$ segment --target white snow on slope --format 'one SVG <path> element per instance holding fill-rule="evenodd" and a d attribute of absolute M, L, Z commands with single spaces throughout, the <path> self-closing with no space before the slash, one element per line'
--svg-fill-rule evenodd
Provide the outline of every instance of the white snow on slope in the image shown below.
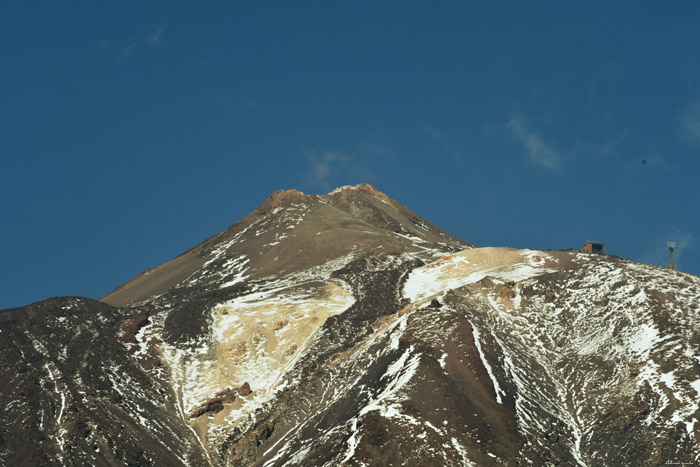
<path fill-rule="evenodd" d="M 682 427 L 689 437 L 693 436 L 698 410 L 698 395 L 685 375 L 692 374 L 692 351 L 689 355 L 679 343 L 684 334 L 689 341 L 693 332 L 691 322 L 697 322 L 697 280 L 644 265 L 626 264 L 574 253 L 561 253 L 560 257 L 572 261 L 573 269 L 569 274 L 547 281 L 531 281 L 519 307 L 511 309 L 497 291 L 489 291 L 484 300 L 494 312 L 469 315 L 480 330 L 495 335 L 503 371 L 514 386 L 516 413 L 522 431 L 536 437 L 551 432 L 552 417 L 568 427 L 562 431 L 573 457 L 579 465 L 595 465 L 602 462 L 601 454 L 591 451 L 589 444 L 592 437 L 609 429 L 599 415 L 613 411 L 632 397 L 643 397 L 650 409 L 645 422 L 648 426 Z M 669 294 L 665 300 L 658 301 L 659 292 Z"/>
<path fill-rule="evenodd" d="M 480 333 L 478 329 L 474 326 L 472 326 L 473 335 L 476 348 L 482 361 L 493 384 L 495 392 L 496 397 L 496 401 L 500 404 L 502 404 L 502 394 L 506 394 L 501 388 L 493 372 L 492 368 L 487 361 L 482 348 L 480 340 Z"/>
<path fill-rule="evenodd" d="M 234 426 L 273 397 L 277 391 L 289 383 L 284 377 L 298 360 L 326 319 L 333 314 L 343 312 L 354 303 L 354 298 L 341 282 L 310 281 L 286 285 L 242 296 L 216 306 L 211 312 L 210 338 L 182 346 L 161 344 L 164 360 L 170 369 L 171 377 L 181 403 L 182 416 L 187 419 L 192 412 L 217 393 L 229 388 L 236 388 L 248 383 L 253 391 L 250 395 L 237 398 L 234 404 L 216 415 L 212 423 L 223 426 Z M 217 435 L 215 429 L 211 436 Z"/>
<path fill-rule="evenodd" d="M 618 402 L 615 395 L 646 391 L 655 402 L 645 424 L 671 427 L 680 423 L 690 438 L 696 435 L 700 381 L 689 380 L 681 367 L 660 364 L 662 356 L 684 352 L 687 360 L 700 361 L 692 349 L 677 350 L 678 338 L 668 336 L 668 325 L 654 320 L 653 289 L 682 294 L 655 270 L 641 266 L 623 266 L 580 255 L 573 262 L 580 262 L 580 274 L 570 277 L 565 274 L 541 281 L 530 280 L 552 271 L 564 254 L 512 250 L 495 252 L 500 257 L 492 262 L 482 248 L 448 256 L 410 273 L 402 293 L 418 306 L 423 301 L 488 277 L 479 318 L 470 316 L 478 353 L 494 386 L 497 402 L 502 403 L 506 393 L 514 399 L 519 427 L 524 434 L 540 440 L 557 425 L 557 434 L 569 448 L 574 463 L 591 466 L 601 459 L 589 449 L 590 440 L 601 431 L 599 415 Z M 226 415 L 222 426 L 233 426 L 266 402 L 275 391 L 295 382 L 284 380 L 316 332 L 295 340 L 286 328 L 303 328 L 317 306 L 318 294 L 308 292 L 317 277 L 300 275 L 275 281 L 275 286 L 222 303 L 212 310 L 211 342 L 192 342 L 192 348 L 179 350 L 184 357 L 178 364 L 182 375 L 178 381 L 187 406 L 194 407 L 221 389 L 249 382 L 254 392 Z M 384 379 L 386 386 L 369 397 L 347 423 L 330 431 L 346 430 L 346 450 L 330 464 L 351 460 L 363 435 L 361 417 L 371 411 L 396 422 L 427 427 L 446 437 L 448 432 L 415 417 L 403 407 L 403 390 L 410 386 L 421 355 L 406 351 L 389 369 Z M 336 364 L 346 372 L 351 362 L 367 364 L 399 346 L 399 339 L 405 330 L 408 315 L 397 315 L 391 329 L 376 330 L 361 349 L 353 351 Z M 306 414 L 268 449 L 269 465 L 288 454 L 287 462 L 302 461 L 307 450 L 292 442 L 311 418 Z M 322 399 L 310 411 L 319 413 L 347 390 L 333 383 L 335 376 L 331 371 Z M 517 295 L 510 299 L 490 287 L 510 281 L 527 283 L 511 288 Z M 681 307 L 672 318 L 693 326 L 692 314 Z M 282 350 L 289 348 L 291 357 L 279 360 L 262 340 Z M 341 311 L 351 305 L 339 296 L 329 301 L 330 307 Z M 275 330 L 277 316 L 288 318 L 295 312 L 301 314 Z M 453 443 L 453 447 L 468 464 L 467 452 Z M 637 280 L 628 270 L 636 268 L 646 279 Z M 479 295 L 478 286 L 457 293 Z M 203 379 L 213 379 L 200 387 L 187 383 Z M 368 347 L 379 339 L 385 339 L 382 349 Z M 438 363 L 445 369 L 446 357 L 443 353 Z M 259 341 L 245 337 L 258 335 Z M 598 362 L 606 362 L 601 372 Z M 688 292 L 687 304 L 694 299 Z"/>
<path fill-rule="evenodd" d="M 659 339 L 659 333 L 652 323 L 642 323 L 639 327 L 639 329 L 633 339 L 631 339 L 630 349 L 637 354 L 644 357 L 648 356 L 654 345 Z"/>
<path fill-rule="evenodd" d="M 438 294 L 476 282 L 488 277 L 504 281 L 520 281 L 552 271 L 544 266 L 543 253 L 530 250 L 497 252 L 509 256 L 508 261 L 500 262 L 495 264 L 483 256 L 499 249 L 489 248 L 482 248 L 469 250 L 453 255 L 444 257 L 435 262 L 412 271 L 404 285 L 403 296 L 408 298 L 414 303 Z"/>

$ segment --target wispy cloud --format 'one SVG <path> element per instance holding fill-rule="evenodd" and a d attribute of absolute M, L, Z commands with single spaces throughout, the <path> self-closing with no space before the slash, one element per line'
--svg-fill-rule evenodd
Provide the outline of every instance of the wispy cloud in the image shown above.
<path fill-rule="evenodd" d="M 348 184 L 367 183 L 376 183 L 376 175 L 377 165 L 391 159 L 391 151 L 384 146 L 376 142 L 371 141 L 358 145 L 353 151 L 345 151 L 331 150 L 323 151 L 316 149 L 305 148 L 304 153 L 307 164 L 305 177 L 307 183 L 316 188 L 320 188 L 325 190 Z"/>
<path fill-rule="evenodd" d="M 443 132 L 431 126 L 426 126 L 425 131 L 428 136 L 442 151 L 448 155 L 453 159 L 457 161 L 461 159 L 461 153 L 456 146 L 451 143 L 448 139 Z"/>
<path fill-rule="evenodd" d="M 518 116 L 512 116 L 507 125 L 507 127 L 513 137 L 526 147 L 530 161 L 535 164 L 548 169 L 555 170 L 559 168 L 561 163 L 561 158 L 559 154 L 536 133 L 528 127 L 522 117 Z"/>
<path fill-rule="evenodd" d="M 307 146 L 301 148 L 306 163 L 302 170 L 303 183 L 311 189 L 327 189 L 345 185 L 354 185 L 360 183 L 378 183 L 381 170 L 394 170 L 394 165 L 397 161 L 394 154 L 391 139 L 386 133 L 382 121 L 372 122 L 371 130 L 352 147 L 348 147 L 327 149 Z"/>
<path fill-rule="evenodd" d="M 687 232 L 682 232 L 676 231 L 676 233 L 671 237 L 675 239 L 677 246 L 675 254 L 676 263 L 682 262 L 685 256 L 692 248 L 694 244 L 694 238 L 692 234 Z"/>
<path fill-rule="evenodd" d="M 571 153 L 576 156 L 582 156 L 586 158 L 607 159 L 613 158 L 619 155 L 621 146 L 627 141 L 629 132 L 627 131 L 619 131 L 621 132 L 608 137 L 602 141 L 593 142 L 589 141 L 576 143 L 571 150 Z"/>
<path fill-rule="evenodd" d="M 120 60 L 123 60 L 129 57 L 134 49 L 138 46 L 139 42 L 139 40 L 133 40 L 129 42 L 127 46 L 122 48 L 117 58 Z"/>
<path fill-rule="evenodd" d="M 161 25 L 136 37 L 132 38 L 125 46 L 120 48 L 116 58 L 119 60 L 124 60 L 130 57 L 133 51 L 139 47 L 144 45 L 150 48 L 156 48 L 162 46 L 162 37 L 166 28 Z"/>
<path fill-rule="evenodd" d="M 147 38 L 147 42 L 148 42 L 150 46 L 156 47 L 161 45 L 161 37 L 165 29 L 164 26 L 159 26 L 156 30 L 148 34 Z"/>
<path fill-rule="evenodd" d="M 658 246 L 650 247 L 646 248 L 642 256 L 642 262 L 664 267 L 668 264 L 669 256 L 669 251 L 665 243 L 672 242 L 676 243 L 675 255 L 675 261 L 681 271 L 683 268 L 682 262 L 687 253 L 691 252 L 694 244 L 694 238 L 692 234 L 688 232 L 683 232 L 679 230 L 675 230 L 668 233 L 664 238 L 660 239 Z"/>
<path fill-rule="evenodd" d="M 324 189 L 329 189 L 332 185 L 332 181 L 340 175 L 345 176 L 349 174 L 355 174 L 361 171 L 359 160 L 353 156 L 339 152 L 329 151 L 321 153 L 315 150 L 307 150 L 306 154 L 310 169 L 310 176 L 314 184 L 318 185 Z"/>
<path fill-rule="evenodd" d="M 690 106 L 680 117 L 680 133 L 682 138 L 688 142 L 695 145 L 700 145 L 700 100 L 698 100 Z"/>
<path fill-rule="evenodd" d="M 107 51 L 112 50 L 112 46 L 109 40 L 107 39 L 102 39 L 96 46 L 95 48 L 100 52 L 105 52 Z"/>

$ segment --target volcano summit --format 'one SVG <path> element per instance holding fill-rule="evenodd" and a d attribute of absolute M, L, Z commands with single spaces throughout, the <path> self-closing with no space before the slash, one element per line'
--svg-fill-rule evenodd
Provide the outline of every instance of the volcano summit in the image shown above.
<path fill-rule="evenodd" d="M 165 264 L 144 272 L 98 301 L 76 297 L 57 298 L 0 312 L 0 376 L 5 383 L 0 391 L 0 462 L 4 465 L 426 465 L 663 465 L 671 462 L 700 464 L 700 277 L 611 257 L 573 252 L 478 248 L 445 232 L 371 186 L 342 187 L 324 196 L 309 196 L 295 190 L 277 192 L 244 219 Z"/>

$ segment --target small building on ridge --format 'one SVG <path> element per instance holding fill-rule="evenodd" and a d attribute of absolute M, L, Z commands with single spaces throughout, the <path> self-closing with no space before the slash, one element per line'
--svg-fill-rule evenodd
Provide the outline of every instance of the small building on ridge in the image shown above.
<path fill-rule="evenodd" d="M 579 251 L 585 253 L 594 254 L 598 254 L 605 255 L 605 245 L 601 243 L 598 243 L 587 241 Z"/>

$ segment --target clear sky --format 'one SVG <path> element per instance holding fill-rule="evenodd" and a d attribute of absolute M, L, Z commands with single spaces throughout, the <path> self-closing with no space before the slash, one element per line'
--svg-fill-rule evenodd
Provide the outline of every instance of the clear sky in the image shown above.
<path fill-rule="evenodd" d="M 0 7 L 0 308 L 18 306 L 57 295 L 100 297 L 143 270 L 169 260 L 246 215 L 277 189 L 296 188 L 311 194 L 325 193 L 337 186 L 368 182 L 456 236 L 479 245 L 550 249 L 579 248 L 587 239 L 606 243 L 608 252 L 639 261 L 665 265 L 667 240 L 678 242 L 678 269 L 700 275 L 700 1 L 552 2 L 375 1 L 341 2 L 191 2 L 169 1 L 108 2 L 4 1 Z"/>

